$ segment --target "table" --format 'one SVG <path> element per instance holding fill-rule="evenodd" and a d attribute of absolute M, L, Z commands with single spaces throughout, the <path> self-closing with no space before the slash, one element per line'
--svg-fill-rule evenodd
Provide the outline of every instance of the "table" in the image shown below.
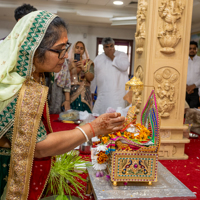
<path fill-rule="evenodd" d="M 191 191 L 171 173 L 159 162 L 158 165 L 158 182 L 153 182 L 151 186 L 146 183 L 130 183 L 124 186 L 122 182 L 119 186 L 113 186 L 111 181 L 106 179 L 106 176 L 99 178 L 95 177 L 95 171 L 93 167 L 89 167 L 88 170 L 89 176 L 92 184 L 93 192 L 95 200 L 122 200 L 139 199 L 141 200 L 149 198 L 154 199 L 171 199 L 175 200 L 179 199 L 183 200 L 184 199 L 195 199 L 196 197 L 192 191 Z"/>

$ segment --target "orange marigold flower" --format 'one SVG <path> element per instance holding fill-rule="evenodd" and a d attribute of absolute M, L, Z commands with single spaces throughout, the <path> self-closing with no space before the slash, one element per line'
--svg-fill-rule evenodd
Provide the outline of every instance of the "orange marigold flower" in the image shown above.
<path fill-rule="evenodd" d="M 105 153 L 105 151 L 101 151 L 96 155 L 99 156 L 103 156 Z"/>
<path fill-rule="evenodd" d="M 108 142 L 109 138 L 107 137 L 103 137 L 101 138 L 104 144 Z"/>
<path fill-rule="evenodd" d="M 104 163 L 104 159 L 102 157 L 98 157 L 97 160 L 97 161 L 99 164 L 103 164 Z"/>
<path fill-rule="evenodd" d="M 117 132 L 117 134 L 116 132 L 117 136 L 121 136 L 121 132 Z"/>
<path fill-rule="evenodd" d="M 130 133 L 126 131 L 124 133 L 124 137 L 127 138 L 129 138 Z"/>
<path fill-rule="evenodd" d="M 103 151 L 99 152 L 100 153 L 96 155 L 98 155 L 97 161 L 100 165 L 101 164 L 105 163 L 108 159 L 108 156 L 104 153 L 106 152 L 101 152 Z"/>
<path fill-rule="evenodd" d="M 113 134 L 108 134 L 110 138 L 115 138 L 115 135 Z"/>

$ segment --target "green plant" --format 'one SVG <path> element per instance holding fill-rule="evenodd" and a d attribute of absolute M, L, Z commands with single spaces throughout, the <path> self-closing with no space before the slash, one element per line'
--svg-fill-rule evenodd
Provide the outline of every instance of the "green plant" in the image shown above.
<path fill-rule="evenodd" d="M 69 194 L 70 200 L 72 199 L 71 196 L 71 191 L 75 192 L 81 197 L 82 197 L 81 192 L 79 192 L 84 190 L 83 185 L 76 179 L 79 179 L 85 182 L 86 182 L 86 179 L 82 178 L 79 174 L 78 172 L 74 171 L 74 169 L 78 166 L 83 165 L 90 166 L 92 165 L 88 162 L 83 160 L 82 159 L 80 155 L 79 157 L 75 151 L 71 151 L 71 152 L 56 156 L 56 159 L 52 166 L 48 183 L 49 187 L 47 192 L 50 190 L 52 194 L 56 195 L 56 194 L 60 195 L 55 199 L 58 200 L 68 200 L 67 196 L 65 196 L 65 192 Z M 83 173 L 86 171 L 83 169 L 77 169 Z"/>

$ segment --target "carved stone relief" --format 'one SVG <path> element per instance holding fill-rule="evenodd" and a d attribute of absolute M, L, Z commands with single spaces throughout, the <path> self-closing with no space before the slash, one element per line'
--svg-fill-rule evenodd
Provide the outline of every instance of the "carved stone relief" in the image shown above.
<path fill-rule="evenodd" d="M 133 92 L 132 101 L 132 105 L 136 106 L 136 108 L 135 113 L 138 114 L 139 114 L 142 101 L 142 92 L 140 91 L 136 91 L 138 92 Z"/>
<path fill-rule="evenodd" d="M 140 79 L 140 81 L 143 81 L 143 75 L 144 75 L 142 66 L 140 64 L 136 69 L 135 74 L 136 78 Z"/>
<path fill-rule="evenodd" d="M 166 139 L 166 138 L 170 139 L 171 137 L 171 131 L 169 130 L 160 130 L 160 135 L 161 139 Z"/>
<path fill-rule="evenodd" d="M 162 0 L 161 3 L 161 4 L 158 9 L 159 16 L 161 17 L 163 23 L 161 27 L 160 28 L 159 26 L 160 30 L 158 34 L 158 39 L 162 48 L 159 50 L 162 52 L 168 54 L 174 53 L 175 51 L 174 47 L 180 42 L 181 36 L 181 35 L 178 28 L 178 21 L 180 21 L 183 11 L 185 8 L 184 4 L 179 0 Z"/>
<path fill-rule="evenodd" d="M 160 147 L 159 153 L 159 157 L 171 157 L 175 154 L 177 150 L 176 151 L 176 146 L 174 145 L 166 145 L 162 144 Z"/>
<path fill-rule="evenodd" d="M 146 15 L 148 4 L 146 1 L 147 0 L 139 0 L 138 2 L 137 19 L 137 26 L 135 35 L 136 45 L 136 51 L 138 54 L 142 54 L 144 50 L 143 47 L 144 47 L 144 43 L 146 35 L 145 25 L 146 19 Z"/>
<path fill-rule="evenodd" d="M 139 114 L 142 101 L 142 92 L 140 91 L 136 91 L 138 92 L 133 92 L 132 101 L 132 105 L 135 105 L 136 107 L 135 113 L 138 114 Z M 135 77 L 139 79 L 141 81 L 143 81 L 143 69 L 141 65 L 139 65 L 136 69 L 135 73 Z"/>
<path fill-rule="evenodd" d="M 168 117 L 170 116 L 170 112 L 174 109 L 176 102 L 178 87 L 179 78 L 179 74 L 177 70 L 173 68 L 169 67 L 164 67 L 162 68 L 161 68 L 154 73 L 154 78 L 156 82 L 154 85 L 157 99 L 158 108 L 158 112 L 159 112 L 161 117 L 164 118 Z"/>

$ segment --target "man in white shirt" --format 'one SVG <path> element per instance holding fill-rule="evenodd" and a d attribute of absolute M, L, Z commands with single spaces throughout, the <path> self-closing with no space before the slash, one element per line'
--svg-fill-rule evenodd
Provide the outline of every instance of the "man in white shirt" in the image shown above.
<path fill-rule="evenodd" d="M 128 73 L 127 71 L 130 64 L 129 63 L 128 56 L 123 52 L 115 50 L 114 46 L 115 42 L 112 38 L 108 37 L 103 39 L 102 41 L 104 52 L 96 57 L 94 61 L 94 78 L 91 84 L 91 92 L 94 93 L 97 85 L 97 99 L 94 105 L 93 112 L 94 113 L 102 114 L 106 112 L 107 108 L 110 107 L 117 109 L 117 107 L 122 107 L 123 109 L 126 105 L 123 98 L 126 93 L 125 89 L 125 85 L 128 80 Z"/>
<path fill-rule="evenodd" d="M 198 108 L 199 104 L 199 100 L 198 89 L 200 86 L 200 57 L 196 55 L 198 46 L 197 42 L 193 41 L 191 41 L 190 44 L 189 54 L 188 65 L 187 81 L 186 90 L 186 100 L 190 107 L 191 108 Z"/>

